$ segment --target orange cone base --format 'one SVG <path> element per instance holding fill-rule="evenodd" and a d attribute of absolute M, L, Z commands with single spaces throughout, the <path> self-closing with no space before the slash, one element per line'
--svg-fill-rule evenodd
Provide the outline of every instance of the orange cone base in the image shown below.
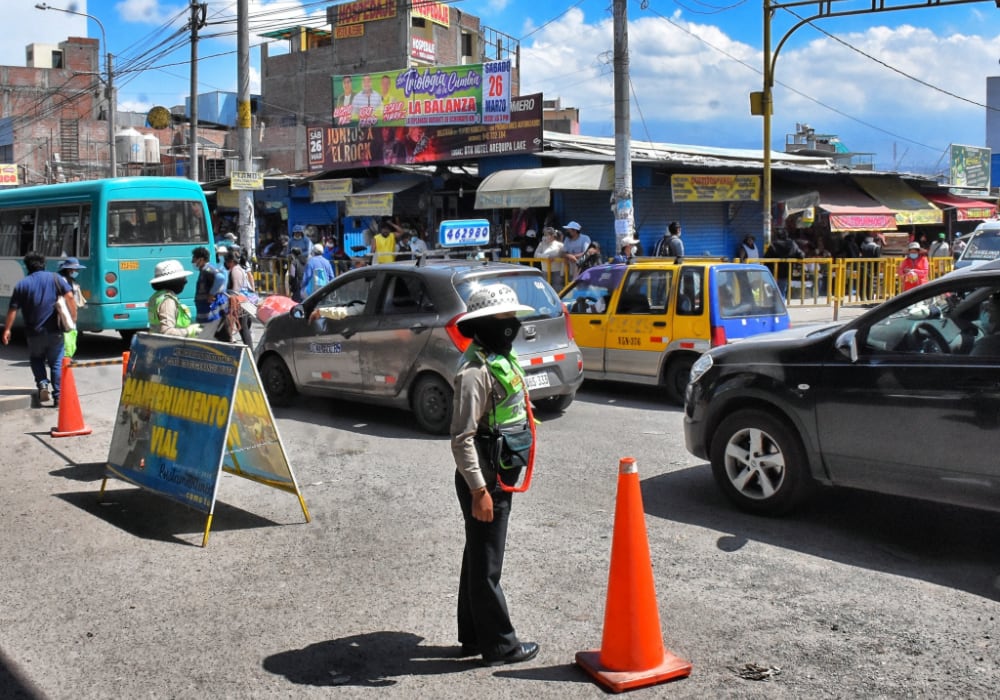
<path fill-rule="evenodd" d="M 665 650 L 663 660 L 659 665 L 649 669 L 629 671 L 613 671 L 602 666 L 600 662 L 600 650 L 579 652 L 575 656 L 576 664 L 594 678 L 597 682 L 616 693 L 637 688 L 644 687 L 689 676 L 692 669 L 691 663 Z"/>
<path fill-rule="evenodd" d="M 85 425 L 80 428 L 74 430 L 64 431 L 60 431 L 56 428 L 52 428 L 50 432 L 50 437 L 56 438 L 88 435 L 92 433 L 92 429 Z"/>

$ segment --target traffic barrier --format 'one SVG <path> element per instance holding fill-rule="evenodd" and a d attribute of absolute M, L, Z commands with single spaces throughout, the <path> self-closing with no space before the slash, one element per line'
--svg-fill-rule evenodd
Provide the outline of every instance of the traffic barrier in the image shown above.
<path fill-rule="evenodd" d="M 73 364 L 70 358 L 64 356 L 62 364 L 62 376 L 59 403 L 58 426 L 51 429 L 50 436 L 54 438 L 88 435 L 93 431 L 84 422 L 72 370 Z"/>
<path fill-rule="evenodd" d="M 665 649 L 662 637 L 636 460 L 630 457 L 620 460 L 609 579 L 601 650 L 578 652 L 575 657 L 576 663 L 602 685 L 614 692 L 643 687 L 691 675 L 692 664 Z"/>

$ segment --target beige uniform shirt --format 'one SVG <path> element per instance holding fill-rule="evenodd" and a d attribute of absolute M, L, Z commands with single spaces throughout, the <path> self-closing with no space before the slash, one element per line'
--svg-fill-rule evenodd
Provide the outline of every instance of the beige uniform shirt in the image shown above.
<path fill-rule="evenodd" d="M 481 422 L 492 408 L 490 393 L 497 390 L 497 383 L 487 366 L 473 359 L 461 369 L 456 377 L 454 402 L 451 429 L 451 446 L 457 469 L 462 475 L 471 491 L 493 484 L 488 484 L 481 468 L 479 457 L 474 441 L 474 437 Z"/>

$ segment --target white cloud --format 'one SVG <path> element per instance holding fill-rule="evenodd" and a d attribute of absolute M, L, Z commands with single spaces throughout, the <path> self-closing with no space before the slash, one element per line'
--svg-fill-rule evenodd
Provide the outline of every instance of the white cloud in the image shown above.
<path fill-rule="evenodd" d="M 825 36 L 801 45 L 783 48 L 776 65 L 775 111 L 772 123 L 773 145 L 783 149 L 784 133 L 793 133 L 797 122 L 807 122 L 823 133 L 834 133 L 854 151 L 877 152 L 876 162 L 890 167 L 893 150 L 910 152 L 902 168 L 932 168 L 949 143 L 985 144 L 985 109 L 913 81 Z M 762 136 L 761 118 L 749 115 L 749 92 L 761 90 L 762 51 L 729 37 L 716 26 L 688 22 L 677 14 L 671 20 L 682 29 L 660 18 L 641 18 L 629 22 L 632 138 L 727 147 L 760 148 Z M 613 136 L 613 28 L 610 18 L 588 23 L 576 8 L 522 42 L 521 92 L 544 92 L 547 98 L 562 97 L 563 106 L 580 107 L 584 133 Z M 997 73 L 995 56 L 1000 55 L 1000 37 L 951 33 L 944 35 L 909 25 L 875 27 L 842 36 L 843 41 L 915 78 L 977 103 L 985 102 L 985 77 Z"/>

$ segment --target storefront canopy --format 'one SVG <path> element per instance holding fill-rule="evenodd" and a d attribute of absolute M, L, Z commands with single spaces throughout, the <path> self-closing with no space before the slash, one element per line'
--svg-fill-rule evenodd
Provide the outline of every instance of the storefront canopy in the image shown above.
<path fill-rule="evenodd" d="M 381 180 L 366 188 L 345 196 L 347 216 L 391 216 L 393 212 L 393 205 L 394 195 L 427 182 L 428 177 L 417 175 L 408 175 L 403 177 Z"/>
<path fill-rule="evenodd" d="M 947 193 L 928 194 L 928 199 L 944 209 L 955 209 L 956 221 L 977 221 L 995 217 L 997 213 L 997 206 L 987 202 L 961 197 Z"/>
<path fill-rule="evenodd" d="M 874 200 L 859 190 L 847 186 L 823 185 L 820 189 L 820 208 L 829 213 L 830 231 L 896 231 L 896 220 L 894 211 Z"/>
<path fill-rule="evenodd" d="M 806 189 L 787 184 L 775 184 L 772 188 L 772 201 L 784 205 L 784 214 L 788 216 L 805 210 L 810 207 L 816 207 L 820 205 L 820 195 L 815 189 Z"/>
<path fill-rule="evenodd" d="M 894 211 L 897 225 L 941 224 L 943 220 L 942 211 L 897 177 L 858 176 L 854 178 L 858 185 L 879 202 Z"/>
<path fill-rule="evenodd" d="M 486 177 L 477 190 L 475 209 L 546 207 L 550 205 L 550 190 L 614 191 L 614 175 L 612 165 L 580 165 L 543 168 L 499 171 Z"/>

